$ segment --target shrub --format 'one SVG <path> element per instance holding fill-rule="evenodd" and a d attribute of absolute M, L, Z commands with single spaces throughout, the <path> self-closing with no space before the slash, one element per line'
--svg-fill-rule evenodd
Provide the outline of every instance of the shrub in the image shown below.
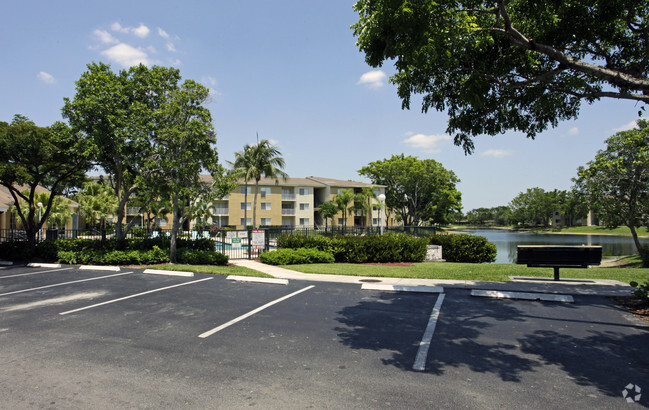
<path fill-rule="evenodd" d="M 0 259 L 15 261 L 19 261 L 28 260 L 30 256 L 29 247 L 28 242 L 24 241 L 9 241 L 5 242 L 0 242 Z"/>
<path fill-rule="evenodd" d="M 429 243 L 435 245 L 442 245 L 442 256 L 446 261 L 453 262 L 478 263 L 494 262 L 496 257 L 497 250 L 495 245 L 487 241 L 485 237 L 462 234 L 438 234 L 429 237 Z"/>
<path fill-rule="evenodd" d="M 334 263 L 334 257 L 331 253 L 311 248 L 302 248 L 292 249 L 286 248 L 262 253 L 259 257 L 261 262 L 266 264 L 273 265 L 307 264 L 314 263 Z"/>
<path fill-rule="evenodd" d="M 331 253 L 336 262 L 361 263 L 408 262 L 420 262 L 424 260 L 426 254 L 427 238 L 416 238 L 406 234 L 397 234 L 389 233 L 382 236 L 378 235 L 356 236 L 351 235 L 343 236 L 339 235 L 330 237 L 321 236 L 311 237 L 296 235 L 279 236 L 278 241 L 278 248 L 292 249 L 301 248 L 311 248 Z"/>
<path fill-rule="evenodd" d="M 640 286 L 637 282 L 633 281 L 631 283 L 630 281 L 630 286 L 637 288 L 633 291 L 633 294 L 636 298 L 641 300 L 645 302 L 649 302 L 649 281 L 645 282 L 645 284 Z"/>
<path fill-rule="evenodd" d="M 181 248 L 177 252 L 177 259 L 179 263 L 198 265 L 227 265 L 228 261 L 228 256 L 214 251 L 215 250 L 205 250 Z"/>

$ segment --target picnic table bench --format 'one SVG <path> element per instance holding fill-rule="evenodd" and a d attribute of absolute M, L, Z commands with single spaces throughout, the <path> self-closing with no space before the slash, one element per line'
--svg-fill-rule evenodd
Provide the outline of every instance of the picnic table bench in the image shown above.
<path fill-rule="evenodd" d="M 550 267 L 554 268 L 554 280 L 559 281 L 559 268 L 563 267 L 568 268 L 586 268 L 591 265 L 600 265 L 602 257 L 602 246 L 573 246 L 551 245 L 519 245 L 517 248 L 517 264 L 525 264 L 529 267 Z"/>

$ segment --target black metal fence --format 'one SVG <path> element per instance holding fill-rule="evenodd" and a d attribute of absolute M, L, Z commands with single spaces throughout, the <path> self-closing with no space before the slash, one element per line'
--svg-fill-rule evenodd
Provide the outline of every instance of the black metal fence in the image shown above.
<path fill-rule="evenodd" d="M 342 234 L 357 235 L 380 234 L 380 228 L 374 227 L 353 226 L 347 227 L 336 226 L 327 228 L 309 227 L 271 227 L 254 230 L 249 228 L 236 230 L 231 228 L 219 229 L 183 231 L 179 234 L 180 238 L 197 240 L 198 239 L 209 239 L 214 241 L 215 250 L 227 255 L 232 259 L 256 259 L 261 252 L 276 249 L 277 238 L 282 235 L 291 234 L 314 236 L 319 235 L 333 236 Z M 116 238 L 114 230 L 82 230 L 60 229 L 44 229 L 37 233 L 36 241 L 63 239 L 81 239 L 104 240 Z M 171 237 L 171 230 L 158 229 L 152 230 L 137 228 L 129 231 L 126 236 L 127 239 L 137 239 Z M 383 228 L 383 232 L 393 232 L 404 233 L 416 236 L 428 236 L 436 233 L 436 229 L 432 227 L 389 227 Z M 2 229 L 0 233 L 0 242 L 11 241 L 25 241 L 27 238 L 25 230 L 9 229 Z"/>

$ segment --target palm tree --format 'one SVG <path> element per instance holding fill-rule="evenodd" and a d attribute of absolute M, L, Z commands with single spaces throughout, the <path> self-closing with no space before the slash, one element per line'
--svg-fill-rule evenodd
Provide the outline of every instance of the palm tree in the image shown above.
<path fill-rule="evenodd" d="M 347 189 L 342 191 L 342 193 L 335 195 L 334 201 L 339 209 L 343 215 L 343 233 L 347 232 L 346 231 L 347 219 L 347 212 L 350 208 L 350 204 L 354 199 L 354 194 L 352 189 Z"/>
<path fill-rule="evenodd" d="M 375 192 L 373 187 L 363 187 L 360 192 L 356 194 L 354 199 L 355 209 L 366 213 L 366 226 L 371 228 L 372 224 L 372 201 L 373 199 L 378 201 L 378 197 Z"/>
<path fill-rule="evenodd" d="M 245 200 L 247 204 L 247 181 L 251 180 L 255 180 L 255 188 L 253 204 L 253 217 L 252 224 L 254 230 L 256 227 L 256 220 L 257 200 L 259 187 L 259 183 L 262 177 L 273 178 L 278 183 L 279 176 L 285 179 L 289 176 L 283 170 L 285 163 L 277 146 L 272 144 L 267 140 L 263 139 L 260 141 L 258 140 L 257 144 L 250 146 L 246 144 L 241 152 L 235 153 L 235 157 L 234 168 L 239 170 L 246 183 L 246 192 Z M 244 215 L 244 219 L 247 219 L 247 212 Z M 243 209 L 247 211 L 247 206 Z"/>
<path fill-rule="evenodd" d="M 116 214 L 118 203 L 117 198 L 112 188 L 103 182 L 92 183 L 92 182 L 85 184 L 84 189 L 78 193 L 76 198 L 79 205 L 79 210 L 86 218 L 86 222 L 92 226 L 99 221 L 105 230 L 105 219 Z"/>
<path fill-rule="evenodd" d="M 243 150 L 235 153 L 235 161 L 229 164 L 233 167 L 233 172 L 244 179 L 244 224 L 244 230 L 247 220 L 247 204 L 248 186 L 248 182 L 253 176 L 251 172 L 250 172 L 253 167 L 253 161 L 252 157 L 253 151 L 251 145 L 245 144 Z"/>
<path fill-rule="evenodd" d="M 339 211 L 338 207 L 334 201 L 328 201 L 323 203 L 319 206 L 319 210 L 322 216 L 325 220 L 325 233 L 327 230 L 327 219 L 330 218 L 332 219 L 332 226 L 333 224 L 333 218 Z"/>

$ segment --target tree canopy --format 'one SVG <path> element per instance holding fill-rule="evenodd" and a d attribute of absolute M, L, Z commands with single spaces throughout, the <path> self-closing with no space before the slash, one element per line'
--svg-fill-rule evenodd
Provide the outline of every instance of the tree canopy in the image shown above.
<path fill-rule="evenodd" d="M 157 164 L 151 162 L 156 148 L 153 137 L 168 125 L 160 121 L 159 110 L 168 100 L 168 92 L 177 89 L 180 78 L 179 69 L 156 66 L 149 68 L 141 64 L 113 73 L 109 65 L 102 63 L 91 63 L 76 84 L 76 93 L 73 99 L 66 98 L 62 112 L 74 131 L 82 133 L 92 140 L 96 164 L 109 174 L 118 202 L 116 225 L 116 236 L 121 239 L 129 229 L 122 227 L 128 200 L 136 191 L 140 185 L 156 171 Z"/>
<path fill-rule="evenodd" d="M 397 73 L 390 79 L 397 87 L 403 108 L 410 108 L 412 95 L 423 94 L 422 110 L 448 110 L 449 118 L 447 132 L 454 135 L 456 145 L 461 145 L 468 154 L 474 150 L 473 137 L 483 134 L 494 135 L 510 130 L 522 131 L 530 138 L 560 121 L 577 117 L 583 100 L 589 103 L 602 98 L 613 98 L 649 103 L 649 26 L 647 22 L 649 11 L 646 0 L 569 1 L 557 0 L 534 2 L 519 0 L 360 0 L 354 5 L 360 20 L 352 26 L 360 50 L 365 53 L 367 63 L 376 68 L 393 59 Z"/>
<path fill-rule="evenodd" d="M 372 162 L 358 171 L 360 175 L 368 177 L 374 184 L 385 185 L 386 206 L 391 209 L 399 216 L 406 226 L 416 226 L 424 222 L 445 224 L 453 220 L 461 209 L 461 194 L 455 187 L 460 181 L 452 171 L 447 170 L 438 162 L 432 159 L 420 160 L 416 157 L 401 155 L 392 155 L 392 158 Z"/>
<path fill-rule="evenodd" d="M 637 249 L 647 264 L 649 254 L 643 251 L 636 232 L 636 228 L 644 225 L 649 227 L 649 122 L 645 120 L 638 120 L 639 129 L 619 132 L 606 140 L 606 149 L 598 151 L 594 160 L 589 162 L 586 167 L 579 167 L 576 187 L 587 197 L 589 202 L 603 222 L 610 227 L 627 226 L 630 230 Z"/>
<path fill-rule="evenodd" d="M 74 133 L 65 123 L 58 122 L 49 127 L 39 127 L 23 115 L 16 115 L 11 124 L 0 122 L 0 159 L 0 183 L 9 190 L 14 200 L 15 210 L 25 229 L 31 252 L 35 250 L 35 236 L 50 216 L 54 205 L 54 199 L 68 188 L 81 186 L 85 180 L 85 172 L 92 167 L 91 154 L 86 139 Z M 43 211 L 38 219 L 37 205 L 41 199 L 37 195 L 39 187 L 46 187 L 51 193 L 43 204 Z"/>

